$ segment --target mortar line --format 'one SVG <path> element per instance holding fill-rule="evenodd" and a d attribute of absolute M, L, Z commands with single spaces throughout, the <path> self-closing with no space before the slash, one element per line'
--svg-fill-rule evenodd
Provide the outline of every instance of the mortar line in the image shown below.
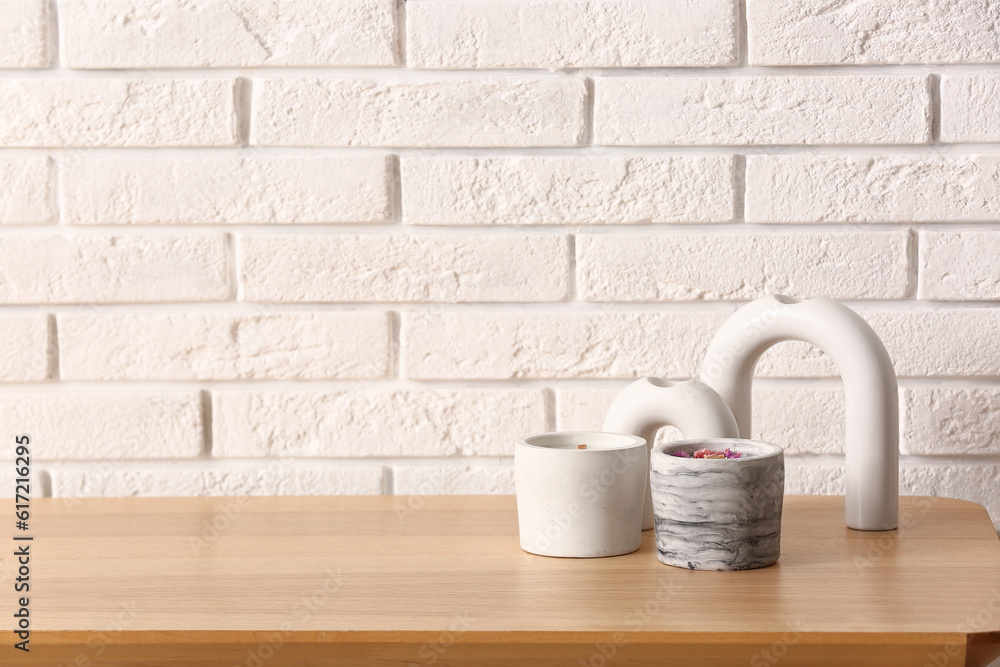
<path fill-rule="evenodd" d="M 932 145 L 940 144 L 941 109 L 940 86 L 940 75 L 933 73 L 928 78 L 929 96 L 930 132 L 930 142 Z"/>
<path fill-rule="evenodd" d="M 236 302 L 240 301 L 239 260 L 239 251 L 237 237 L 236 233 L 231 233 L 227 231 L 224 235 L 225 237 L 225 244 L 227 268 L 228 296 L 225 302 Z"/>
<path fill-rule="evenodd" d="M 566 302 L 579 302 L 578 289 L 578 281 L 577 238 L 577 234 L 567 234 L 567 241 L 568 279 Z"/>
<path fill-rule="evenodd" d="M 47 325 L 47 356 L 46 360 L 47 364 L 45 378 L 49 382 L 59 379 L 61 374 L 60 365 L 60 359 L 58 339 L 58 322 L 55 314 L 50 313 L 46 315 Z"/>
<path fill-rule="evenodd" d="M 199 395 L 200 404 L 202 415 L 202 439 L 203 445 L 201 453 L 202 458 L 210 459 L 213 455 L 213 421 L 214 417 L 212 407 L 212 398 L 210 390 L 200 390 Z"/>
<path fill-rule="evenodd" d="M 739 0 L 735 7 L 737 27 L 737 38 L 739 41 L 737 45 L 737 66 L 745 68 L 748 64 L 748 26 L 746 0 Z"/>
<path fill-rule="evenodd" d="M 396 66 L 403 68 L 408 68 L 406 50 L 406 0 L 396 0 L 395 13 L 395 45 L 397 49 L 397 53 L 394 59 Z"/>
<path fill-rule="evenodd" d="M 265 145 L 225 146 L 12 146 L 0 147 L 0 156 L 11 158 L 36 156 L 40 153 L 56 157 L 67 155 L 89 158 L 117 158 L 123 160 L 221 158 L 292 158 L 347 157 L 376 159 L 394 155 L 423 158 L 496 158 L 555 157 L 604 159 L 634 157 L 730 157 L 737 154 L 754 155 L 816 157 L 832 157 L 855 156 L 861 158 L 892 156 L 915 158 L 944 157 L 973 159 L 978 157 L 1000 155 L 1000 142 L 919 143 L 796 144 L 685 144 L 529 146 L 464 146 L 440 147 L 418 146 L 274 146 Z"/>
<path fill-rule="evenodd" d="M 252 117 L 252 92 L 253 86 L 252 79 L 248 77 L 237 77 L 234 86 L 234 104 L 236 116 L 236 130 L 239 147 L 244 149 L 250 147 L 250 137 Z"/>
<path fill-rule="evenodd" d="M 738 154 L 733 157 L 734 162 L 733 171 L 733 193 L 734 201 L 733 222 L 742 226 L 746 226 L 746 196 L 747 192 L 746 181 L 746 156 L 742 154 Z M 769 228 L 768 232 L 778 233 L 778 230 L 773 230 Z"/>
<path fill-rule="evenodd" d="M 595 89 L 595 82 L 593 78 L 587 77 L 584 81 L 586 100 L 585 98 L 584 119 L 584 127 L 581 145 L 588 147 L 594 147 L 595 130 L 594 125 L 596 100 Z"/>
<path fill-rule="evenodd" d="M 887 76 L 895 78 L 921 76 L 936 72 L 950 74 L 1000 74 L 1000 63 L 856 63 L 834 64 L 756 65 L 748 62 L 742 64 L 629 67 L 567 67 L 552 69 L 545 67 L 465 68 L 417 69 L 407 67 L 403 52 L 399 64 L 370 66 L 324 66 L 292 65 L 288 66 L 238 65 L 179 67 L 149 66 L 69 69 L 58 67 L 62 79 L 219 79 L 230 79 L 240 76 L 267 78 L 312 78 L 377 80 L 530 79 L 545 81 L 586 77 L 686 77 L 690 78 L 803 77 L 868 77 Z M 38 79 L 52 79 L 52 71 L 44 68 L 4 70 L 3 78 Z M 737 61 L 743 48 L 738 46 Z"/>
<path fill-rule="evenodd" d="M 61 68 L 61 60 L 62 56 L 59 41 L 59 23 L 58 4 L 59 0 L 49 0 L 46 6 L 46 19 L 48 19 L 48 27 L 46 37 L 48 67 L 45 69 L 57 69 Z M 4 75 L 6 78 L 7 74 L 5 71 Z"/>
<path fill-rule="evenodd" d="M 389 191 L 390 213 L 391 220 L 385 223 L 382 227 L 389 228 L 395 228 L 403 225 L 403 202 L 401 168 L 401 161 L 398 154 L 393 154 L 388 157 L 387 173 L 386 178 Z"/>
<path fill-rule="evenodd" d="M 918 230 L 911 229 L 909 235 L 907 247 L 908 271 L 908 284 L 906 290 L 907 294 L 911 300 L 920 300 L 919 283 L 920 272 L 919 259 L 919 240 L 920 234 Z"/>

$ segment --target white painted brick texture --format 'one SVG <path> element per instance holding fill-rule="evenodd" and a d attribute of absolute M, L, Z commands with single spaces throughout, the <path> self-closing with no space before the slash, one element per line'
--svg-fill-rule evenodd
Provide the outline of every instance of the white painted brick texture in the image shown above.
<path fill-rule="evenodd" d="M 253 117 L 250 140 L 254 145 L 287 146 L 519 147 L 579 145 L 584 135 L 586 95 L 584 79 L 563 77 L 540 79 L 513 78 L 495 79 L 325 79 L 257 78 L 253 86 Z"/>
<path fill-rule="evenodd" d="M 763 293 L 778 293 L 801 297 L 820 295 L 841 299 L 888 299 L 905 297 L 908 289 L 909 267 L 907 253 L 910 235 L 903 232 L 828 234 L 742 234 L 578 235 L 577 262 L 580 298 L 589 301 L 641 301 L 750 300 Z"/>
<path fill-rule="evenodd" d="M 50 15 L 49 11 L 50 0 L 3 0 L 0 4 L 0 68 L 40 68 L 49 65 L 48 35 Z"/>
<path fill-rule="evenodd" d="M 475 225 L 582 224 L 668 222 L 728 222 L 734 217 L 734 160 L 727 156 L 677 156 L 660 158 L 589 157 L 439 158 L 407 157 L 401 160 L 401 173 L 404 223 L 427 225 Z"/>
<path fill-rule="evenodd" d="M 952 0 L 923 4 L 918 3 L 871 1 L 825 5 L 817 3 L 791 3 L 780 0 L 748 0 L 746 4 L 750 63 L 757 65 L 806 65 L 879 64 L 994 63 L 1000 61 L 1000 34 L 993 28 L 1000 19 L 1000 6 L 992 2 Z"/>
<path fill-rule="evenodd" d="M 142 159 L 86 156 L 60 164 L 59 188 L 62 219 L 71 224 L 176 224 L 385 222 L 391 219 L 390 161 L 383 157 L 337 157 L 321 156 L 285 157 L 258 156 Z"/>
<path fill-rule="evenodd" d="M 318 3 L 299 0 L 265 3 L 254 0 L 187 2 L 179 0 L 152 3 L 141 0 L 59 0 L 60 34 L 63 61 L 68 67 L 101 69 L 272 66 L 391 66 L 395 63 L 396 45 L 394 18 L 395 0 L 326 0 Z"/>
<path fill-rule="evenodd" d="M 0 304 L 68 303 L 153 302 L 225 300 L 229 295 L 226 240 L 222 234 L 203 235 L 165 236 L 112 235 L 26 236 L 0 238 L 0 263 L 4 268 L 4 280 L 0 285 Z"/>
<path fill-rule="evenodd" d="M 356 236 L 341 235 L 318 238 L 312 235 L 290 236 L 257 235 L 240 237 L 240 277 L 243 298 L 253 301 L 353 302 L 503 302 L 560 301 L 568 297 L 570 260 L 568 238 L 564 236 Z"/>
<path fill-rule="evenodd" d="M 66 460 L 79 459 L 105 459 L 116 460 L 139 459 L 182 459 L 200 456 L 203 448 L 203 420 L 199 393 L 195 391 L 175 392 L 165 393 L 81 393 L 77 392 L 0 394 L 0 422 L 5 433 L 19 433 L 25 430 L 25 425 L 31 425 L 32 455 L 40 459 Z M 13 459 L 13 450 L 8 450 L 3 456 Z"/>
<path fill-rule="evenodd" d="M 552 429 L 599 428 L 612 397 L 637 376 L 693 377 L 717 328 L 740 304 L 766 293 L 832 297 L 850 304 L 882 337 L 900 379 L 901 492 L 951 495 L 984 503 L 1000 522 L 1000 92 L 1000 4 L 991 1 L 793 3 L 764 0 L 671 3 L 654 0 L 335 0 L 270 3 L 251 0 L 0 0 L 0 411 L 7 431 L 34 435 L 40 489 L 55 496 L 512 493 L 512 443 L 524 434 Z M 788 493 L 843 493 L 844 390 L 829 357 L 794 340 L 765 351 L 756 368 L 753 435 L 787 447 Z"/>
<path fill-rule="evenodd" d="M 52 326 L 51 317 L 43 314 L 17 315 L 6 315 L 0 315 L 0 334 L 4 343 L 0 348 L 0 381 L 9 382 L 28 382 L 45 380 L 50 377 L 50 370 L 56 351 L 51 338 Z"/>
<path fill-rule="evenodd" d="M 526 434 L 546 430 L 546 397 L 540 389 L 462 390 L 421 390 L 320 392 L 314 391 L 222 391 L 213 393 L 213 451 L 217 456 L 245 458 L 267 457 L 472 456 L 508 456 L 513 442 Z"/>
<path fill-rule="evenodd" d="M 0 79 L 0 99 L 4 99 L 4 112 L 0 117 L 0 146 L 51 147 L 99 147 L 226 146 L 235 144 L 237 125 L 234 103 L 234 81 L 230 79 L 171 79 L 167 78 L 93 79 L 32 78 L 28 79 Z"/>
<path fill-rule="evenodd" d="M 48 224 L 55 221 L 54 190 L 53 168 L 49 159 L 43 155 L 5 158 L 0 156 L 0 224 Z"/>
<path fill-rule="evenodd" d="M 918 296 L 925 299 L 950 300 L 1000 300 L 1000 233 L 992 231 L 942 232 L 926 231 L 920 234 L 919 284 Z"/>
<path fill-rule="evenodd" d="M 660 77 L 601 77 L 595 83 L 594 135 L 596 144 L 633 146 L 652 145 L 845 144 L 922 143 L 930 139 L 929 86 L 927 76 L 840 76 Z"/>
<path fill-rule="evenodd" d="M 710 0 L 689 4 L 666 4 L 659 0 L 609 0 L 524 2 L 445 0 L 411 0 L 407 4 L 407 59 L 409 66 L 421 68 L 515 68 L 626 67 L 701 66 L 735 64 L 737 57 L 736 15 L 729 0 Z"/>
<path fill-rule="evenodd" d="M 968 75 L 966 76 L 942 76 L 940 85 L 941 105 L 941 140 L 947 142 L 991 142 L 1000 141 L 1000 75 Z"/>
<path fill-rule="evenodd" d="M 286 313 L 238 316 L 173 314 L 167 315 L 68 314 L 58 316 L 61 377 L 66 379 L 85 380 L 272 379 L 380 378 L 387 374 L 389 359 L 389 318 L 385 313 L 371 312 Z"/>
<path fill-rule="evenodd" d="M 694 375 L 712 333 L 722 322 L 726 313 L 563 313 L 531 311 L 527 312 L 420 313 L 406 313 L 402 321 L 402 374 L 417 379 L 618 378 L 650 374 L 672 377 Z"/>
<path fill-rule="evenodd" d="M 1000 184 L 1000 157 L 971 154 L 962 156 L 858 155 L 753 155 L 746 159 L 746 219 L 750 222 L 899 222 L 1000 221 L 1000 201 L 993 195 Z"/>

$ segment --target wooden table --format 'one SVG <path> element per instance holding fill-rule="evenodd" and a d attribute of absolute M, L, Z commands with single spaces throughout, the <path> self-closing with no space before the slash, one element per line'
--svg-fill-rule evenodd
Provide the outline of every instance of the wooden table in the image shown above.
<path fill-rule="evenodd" d="M 708 665 L 985 665 L 1000 654 L 1000 542 L 983 507 L 968 502 L 930 498 L 901 498 L 901 529 L 869 534 L 844 528 L 842 497 L 786 497 L 781 559 L 774 567 L 744 572 L 696 572 L 659 564 L 650 530 L 637 553 L 606 559 L 554 559 L 527 554 L 518 547 L 515 502 L 511 496 L 383 497 L 40 499 L 31 501 L 30 654 L 14 649 L 15 634 L 3 632 L 0 665 L 183 665 L 205 667 L 309 665 L 499 666 Z M 15 607 L 13 542 L 9 536 L 0 561 L 2 629 L 12 631 Z"/>

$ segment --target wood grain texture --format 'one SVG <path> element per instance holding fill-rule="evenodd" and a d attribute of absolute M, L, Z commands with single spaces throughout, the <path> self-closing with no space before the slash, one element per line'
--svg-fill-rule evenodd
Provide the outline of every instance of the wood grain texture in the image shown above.
<path fill-rule="evenodd" d="M 633 665 L 698 664 L 783 665 L 984 665 L 1000 654 L 1000 542 L 984 509 L 970 502 L 935 498 L 902 498 L 898 531 L 866 534 L 843 527 L 843 497 L 790 496 L 785 499 L 781 559 L 774 567 L 740 572 L 687 571 L 658 563 L 651 530 L 637 553 L 605 559 L 560 559 L 535 556 L 519 550 L 514 498 L 501 496 L 40 499 L 32 501 L 31 654 L 12 649 L 14 550 L 5 548 L 0 559 L 0 626 L 6 639 L 0 647 L 0 664 L 7 665 L 363 665 Z"/>

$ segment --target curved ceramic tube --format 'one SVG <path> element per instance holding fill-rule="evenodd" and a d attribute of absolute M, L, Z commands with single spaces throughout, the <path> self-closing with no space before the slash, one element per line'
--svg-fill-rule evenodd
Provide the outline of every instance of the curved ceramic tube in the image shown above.
<path fill-rule="evenodd" d="M 696 379 L 678 383 L 653 377 L 645 377 L 630 384 L 615 399 L 606 415 L 603 427 L 604 431 L 639 435 L 646 440 L 648 451 L 652 449 L 657 430 L 668 425 L 677 428 L 683 435 L 683 439 L 710 438 L 734 438 L 739 436 L 736 420 L 723 399 L 704 383 Z M 654 527 L 654 518 L 649 479 L 647 475 L 642 527 L 645 531 Z"/>
<path fill-rule="evenodd" d="M 761 354 L 775 343 L 787 340 L 802 340 L 817 346 L 831 357 L 843 379 L 846 396 L 846 524 L 855 530 L 889 530 L 896 527 L 898 510 L 898 416 L 897 381 L 887 350 L 871 328 L 857 313 L 837 302 L 823 297 L 802 301 L 782 296 L 769 296 L 755 300 L 736 311 L 723 325 L 710 344 L 701 371 L 701 378 L 727 402 L 738 424 L 741 437 L 751 438 L 751 384 L 755 365 Z"/>

